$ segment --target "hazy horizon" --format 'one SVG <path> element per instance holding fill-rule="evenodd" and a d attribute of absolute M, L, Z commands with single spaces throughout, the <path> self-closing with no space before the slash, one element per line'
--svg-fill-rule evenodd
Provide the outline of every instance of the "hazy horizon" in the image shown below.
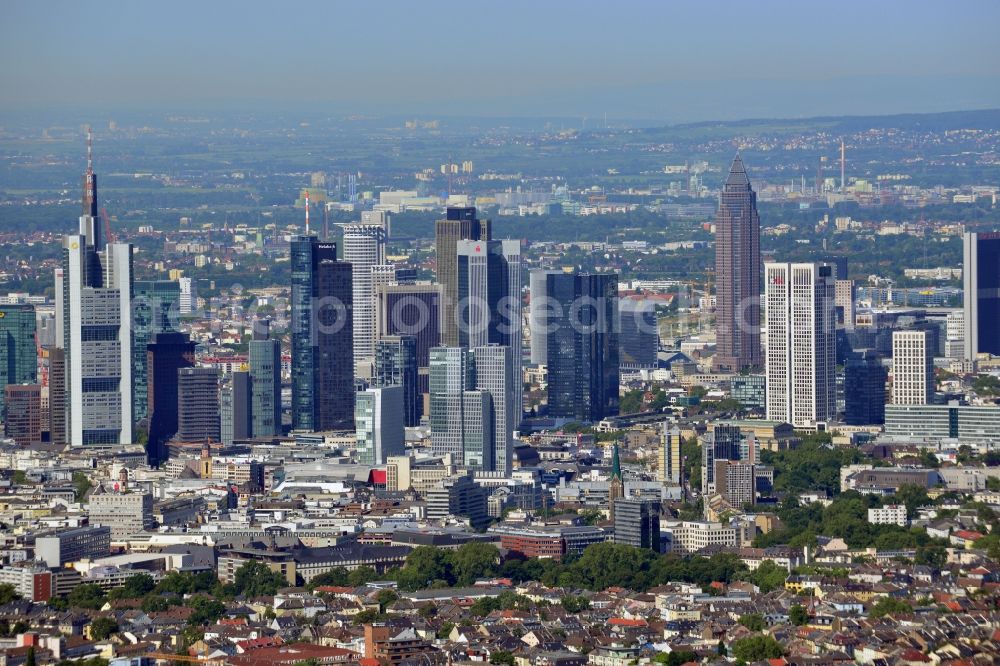
<path fill-rule="evenodd" d="M 344 4 L 302 0 L 290 3 L 182 2 L 169 3 L 10 3 L 0 33 L 0 112 L 25 112 L 220 110 L 291 111 L 377 115 L 422 114 L 477 117 L 588 118 L 588 127 L 619 119 L 669 123 L 711 120 L 939 112 L 1000 107 L 1000 54 L 991 31 L 1000 18 L 1000 3 L 968 0 L 943 5 L 892 0 L 876 4 L 847 0 L 831 11 L 796 2 L 734 3 L 709 10 L 700 3 L 510 3 Z"/>

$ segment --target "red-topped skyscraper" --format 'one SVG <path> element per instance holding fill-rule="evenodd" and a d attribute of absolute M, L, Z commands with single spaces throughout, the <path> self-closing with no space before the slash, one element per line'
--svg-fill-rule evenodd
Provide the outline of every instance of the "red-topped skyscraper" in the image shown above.
<path fill-rule="evenodd" d="M 734 372 L 762 366 L 760 339 L 760 283 L 761 277 L 760 222 L 756 204 L 756 195 L 751 186 L 741 158 L 737 153 L 721 193 L 716 222 L 716 317 L 717 349 L 714 366 L 717 371 Z"/>

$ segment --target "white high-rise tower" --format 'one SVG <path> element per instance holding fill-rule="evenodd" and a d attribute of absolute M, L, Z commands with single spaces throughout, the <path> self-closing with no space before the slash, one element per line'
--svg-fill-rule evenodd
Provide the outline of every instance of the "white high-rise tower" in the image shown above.
<path fill-rule="evenodd" d="M 375 308 L 373 267 L 385 263 L 385 246 L 386 232 L 381 224 L 349 224 L 343 226 L 343 259 L 352 265 L 353 329 L 353 345 L 355 364 L 374 358 L 375 332 Z"/>
<path fill-rule="evenodd" d="M 57 301 L 57 316 L 60 320 L 64 358 L 64 412 L 67 442 L 73 447 L 124 444 L 133 442 L 133 412 L 131 303 L 133 280 L 132 248 L 130 244 L 104 244 L 101 237 L 102 221 L 98 214 L 95 176 L 93 172 L 89 132 L 88 133 L 88 167 L 84 178 L 83 213 L 79 219 L 79 233 L 65 236 L 63 242 L 63 266 L 55 282 L 62 292 Z"/>
<path fill-rule="evenodd" d="M 835 284 L 830 266 L 810 263 L 765 263 L 765 309 L 767 329 L 766 368 L 766 411 L 768 419 L 790 423 L 797 427 L 810 425 L 834 419 L 836 415 Z"/>

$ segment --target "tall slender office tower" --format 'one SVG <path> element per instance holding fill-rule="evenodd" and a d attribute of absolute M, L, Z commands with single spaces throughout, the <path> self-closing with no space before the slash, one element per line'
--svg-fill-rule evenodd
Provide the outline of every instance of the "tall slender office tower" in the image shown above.
<path fill-rule="evenodd" d="M 475 390 L 489 394 L 492 405 L 492 428 L 493 439 L 487 459 L 492 458 L 493 468 L 486 468 L 508 475 L 512 470 L 513 432 L 518 427 L 521 412 L 517 407 L 517 397 L 520 393 L 521 380 L 515 374 L 515 368 L 521 367 L 512 358 L 513 350 L 510 346 L 491 344 L 473 348 L 475 379 Z"/>
<path fill-rule="evenodd" d="M 178 282 L 169 280 L 141 281 L 136 280 L 134 286 L 132 311 L 133 329 L 133 358 L 132 365 L 134 388 L 134 418 L 136 423 L 147 417 L 147 346 L 154 335 L 175 330 L 179 313 L 180 288 Z"/>
<path fill-rule="evenodd" d="M 932 337 L 930 330 L 893 330 L 892 341 L 893 352 L 892 363 L 892 403 L 898 405 L 922 405 L 931 403 L 935 390 Z"/>
<path fill-rule="evenodd" d="M 147 448 L 147 459 L 150 465 L 157 465 L 169 458 L 166 442 L 177 433 L 178 426 L 178 382 L 179 370 L 194 366 L 195 345 L 186 334 L 172 331 L 154 334 L 147 345 L 147 411 L 149 419 L 149 432 Z"/>
<path fill-rule="evenodd" d="M 425 401 L 429 391 L 429 365 L 430 349 L 440 344 L 440 308 L 442 289 L 440 284 L 416 284 L 379 285 L 376 292 L 376 311 L 377 333 L 379 338 L 396 335 L 410 335 L 416 339 L 418 393 L 424 415 L 429 417 L 429 408 Z"/>
<path fill-rule="evenodd" d="M 466 424 L 470 421 L 465 416 L 465 408 L 464 397 L 467 392 L 474 390 L 474 362 L 472 354 L 468 349 L 457 347 L 436 347 L 430 350 L 429 385 L 430 419 L 432 450 L 438 456 L 451 455 L 456 464 L 463 464 Z M 476 420 L 484 420 L 480 413 Z"/>
<path fill-rule="evenodd" d="M 251 383 L 249 373 L 241 370 L 230 373 L 227 382 L 220 391 L 220 432 L 222 444 L 231 445 L 233 441 L 246 439 L 253 436 L 252 423 L 252 400 Z"/>
<path fill-rule="evenodd" d="M 618 413 L 620 373 L 619 362 L 617 274 L 571 274 L 559 273 L 546 276 L 546 294 L 555 306 L 547 321 L 549 332 L 542 339 L 532 342 L 547 345 L 548 375 L 547 393 L 548 413 L 552 417 L 594 422 Z"/>
<path fill-rule="evenodd" d="M 251 429 L 254 437 L 269 437 L 283 434 L 281 415 L 281 353 L 280 340 L 269 338 L 269 321 L 258 321 L 248 350 L 251 399 L 250 415 L 252 424 Z"/>
<path fill-rule="evenodd" d="M 521 258 L 519 241 L 505 240 L 475 241 L 471 240 L 460 240 L 455 243 L 458 263 L 458 300 L 456 314 L 459 325 L 459 345 L 470 348 L 497 345 L 510 347 L 511 374 L 517 385 L 511 394 L 513 404 L 512 425 L 515 430 L 519 427 L 523 412 L 521 301 Z"/>
<path fill-rule="evenodd" d="M 549 270 L 534 270 L 529 273 L 530 315 L 529 327 L 530 333 L 530 362 L 534 365 L 547 365 L 547 347 L 548 319 L 552 303 L 547 294 L 547 275 L 559 275 L 563 271 Z"/>
<path fill-rule="evenodd" d="M 36 324 L 36 313 L 33 305 L 15 304 L 13 305 L 0 305 L 0 394 L 6 385 L 33 384 L 37 381 L 37 351 L 35 342 Z M 5 417 L 3 397 L 0 395 L 0 417 Z"/>
<path fill-rule="evenodd" d="M 491 220 L 480 221 L 476 216 L 476 209 L 473 207 L 447 208 L 446 218 L 436 222 L 435 229 L 437 280 L 442 285 L 441 320 L 441 345 L 451 347 L 459 345 L 459 327 L 456 317 L 456 310 L 459 298 L 458 261 L 456 250 L 457 242 L 462 239 L 487 241 L 491 239 Z"/>
<path fill-rule="evenodd" d="M 375 325 L 375 267 L 385 265 L 385 248 L 386 232 L 382 225 L 349 224 L 343 226 L 343 259 L 352 266 L 353 335 L 353 354 L 355 363 L 371 359 L 374 355 Z"/>
<path fill-rule="evenodd" d="M 963 267 L 965 344 L 965 360 L 974 362 L 978 353 L 986 353 L 1000 357 L 1000 232 L 986 233 L 965 233 L 963 241 L 964 263 Z"/>
<path fill-rule="evenodd" d="M 514 402 L 511 351 L 510 347 L 491 344 L 469 350 L 461 347 L 438 347 L 431 350 L 430 391 L 432 449 L 436 455 L 450 454 L 455 462 L 471 468 L 509 473 L 512 467 Z"/>
<path fill-rule="evenodd" d="M 217 369 L 212 367 L 191 367 L 178 370 L 178 402 L 177 406 L 178 420 L 177 439 L 184 442 L 212 441 L 217 443 L 220 439 L 219 373 Z"/>
<path fill-rule="evenodd" d="M 403 388 L 403 422 L 406 427 L 419 426 L 422 407 L 422 401 L 418 385 L 417 346 L 415 336 L 404 335 L 400 336 L 384 336 L 376 342 L 373 387 L 399 386 Z"/>
<path fill-rule="evenodd" d="M 131 244 L 105 244 L 101 236 L 101 220 L 98 214 L 96 183 L 88 134 L 88 165 L 83 181 L 82 214 L 79 219 L 79 233 L 65 236 L 63 241 L 62 290 L 57 317 L 62 319 L 64 365 L 65 413 L 68 441 L 73 447 L 132 443 L 133 437 L 133 409 L 131 304 L 133 287 L 132 250 Z"/>
<path fill-rule="evenodd" d="M 351 264 L 336 259 L 336 244 L 318 241 L 315 236 L 297 236 L 291 240 L 291 270 L 292 423 L 295 430 L 314 431 L 353 428 L 354 406 L 353 302 Z"/>
<path fill-rule="evenodd" d="M 681 484 L 683 461 L 681 452 L 682 438 L 680 429 L 664 421 L 662 428 L 660 457 L 659 462 L 658 479 L 662 482 L 677 485 Z"/>
<path fill-rule="evenodd" d="M 766 381 L 766 411 L 768 419 L 790 423 L 797 428 L 831 420 L 836 417 L 835 283 L 830 266 L 811 263 L 766 263 L 765 268 L 765 304 L 767 328 Z"/>
<path fill-rule="evenodd" d="M 751 186 L 741 158 L 737 153 L 721 193 L 716 222 L 716 258 L 715 271 L 717 302 L 716 313 L 716 328 L 717 350 L 714 363 L 717 370 L 731 372 L 762 365 L 760 338 L 760 278 L 761 272 L 760 237 L 760 221 L 756 204 L 756 195 Z"/>

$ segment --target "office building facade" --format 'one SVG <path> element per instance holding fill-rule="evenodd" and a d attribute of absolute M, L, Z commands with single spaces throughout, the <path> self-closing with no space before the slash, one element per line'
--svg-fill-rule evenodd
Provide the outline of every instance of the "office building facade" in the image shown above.
<path fill-rule="evenodd" d="M 397 456 L 405 454 L 404 401 L 404 387 L 391 385 L 384 387 L 367 389 L 357 393 L 355 405 L 356 443 L 359 462 L 364 465 L 385 465 L 389 456 Z"/>
<path fill-rule="evenodd" d="M 567 274 L 549 274 L 546 278 L 546 291 L 551 307 L 547 316 L 548 332 L 546 336 L 548 371 L 547 397 L 548 413 L 551 417 L 594 422 L 618 413 L 619 387 L 619 345 L 616 325 L 618 318 L 617 274 Z"/>
<path fill-rule="evenodd" d="M 741 157 L 736 155 L 721 193 L 716 221 L 716 333 L 717 349 L 714 365 L 717 370 L 730 372 L 759 367 L 763 364 L 760 339 L 760 282 L 761 276 L 760 223 L 755 194 L 751 186 Z"/>
<path fill-rule="evenodd" d="M 899 405 L 920 405 L 932 402 L 935 390 L 932 339 L 931 332 L 926 330 L 893 331 L 892 340 L 893 346 L 892 369 L 892 403 Z"/>
<path fill-rule="evenodd" d="M 877 425 L 885 422 L 885 400 L 888 372 L 877 353 L 872 350 L 861 350 L 851 353 L 846 359 L 844 392 L 845 396 L 845 422 L 849 425 Z"/>
<path fill-rule="evenodd" d="M 353 355 L 355 363 L 373 358 L 374 352 L 375 328 L 374 271 L 376 266 L 385 265 L 385 249 L 386 233 L 384 227 L 378 224 L 348 224 L 343 227 L 343 260 L 351 265 L 352 273 L 352 293 L 353 313 L 352 317 L 353 337 Z"/>
<path fill-rule="evenodd" d="M 149 421 L 149 429 L 147 449 L 147 457 L 150 465 L 156 465 L 168 458 L 166 443 L 176 434 L 178 427 L 178 374 L 180 370 L 194 366 L 195 345 L 186 334 L 178 332 L 155 333 L 147 346 L 147 410 Z"/>
<path fill-rule="evenodd" d="M 385 336 L 376 341 L 373 386 L 377 387 L 400 386 L 403 390 L 403 421 L 405 426 L 412 427 L 419 425 L 422 411 L 422 398 L 419 391 L 417 357 L 417 340 L 415 336 L 402 335 L 400 336 Z"/>
<path fill-rule="evenodd" d="M 456 314 L 459 324 L 459 346 L 471 348 L 492 345 L 511 347 L 511 374 L 518 379 L 511 398 L 513 407 L 513 428 L 519 427 L 523 413 L 521 299 L 521 258 L 519 241 L 502 240 L 490 241 L 459 240 L 456 244 L 458 263 L 458 300 Z"/>
<path fill-rule="evenodd" d="M 615 532 L 614 539 L 615 543 L 645 549 L 650 549 L 656 552 L 661 552 L 660 525 L 660 509 L 659 502 L 639 499 L 617 499 L 614 503 L 614 524 Z"/>
<path fill-rule="evenodd" d="M 6 385 L 34 384 L 37 380 L 37 367 L 38 363 L 36 343 L 36 314 L 34 306 L 25 304 L 0 305 L 0 393 Z M 4 403 L 0 401 L 0 418 L 6 418 L 7 411 L 4 407 Z"/>
<path fill-rule="evenodd" d="M 459 325 L 456 313 L 459 296 L 459 286 L 457 244 L 459 240 L 491 241 L 491 220 L 479 220 L 475 207 L 451 207 L 447 209 L 445 219 L 438 220 L 435 225 L 436 272 L 438 282 L 442 287 L 441 310 L 441 328 L 440 345 L 454 347 L 459 345 Z"/>
<path fill-rule="evenodd" d="M 983 353 L 1000 356 L 1000 274 L 1000 232 L 985 233 L 965 233 L 963 240 L 963 305 L 965 328 L 965 359 L 974 362 L 978 354 Z"/>
<path fill-rule="evenodd" d="M 250 417 L 252 421 L 251 431 L 253 437 L 269 437 L 283 434 L 281 411 L 281 349 L 279 340 L 268 339 L 265 335 L 264 339 L 250 340 L 248 358 L 251 396 Z"/>
<path fill-rule="evenodd" d="M 619 364 L 621 370 L 651 370 L 657 367 L 658 335 L 655 307 L 648 301 L 629 299 L 622 299 L 619 303 L 620 326 L 618 335 L 619 343 Z"/>
<path fill-rule="evenodd" d="M 292 347 L 292 428 L 301 431 L 314 431 L 353 428 L 354 404 L 353 301 L 351 264 L 336 259 L 336 244 L 318 241 L 314 236 L 298 236 L 291 241 L 292 303 L 291 331 Z"/>
<path fill-rule="evenodd" d="M 25 446 L 42 441 L 42 423 L 41 386 L 37 384 L 9 384 L 3 388 L 4 400 L 4 432 L 6 436 L 13 439 L 16 444 Z"/>
<path fill-rule="evenodd" d="M 253 436 L 252 396 L 250 373 L 246 371 L 234 371 L 227 376 L 226 382 L 220 391 L 220 434 L 222 443 L 229 446 L 236 440 L 244 440 Z"/>
<path fill-rule="evenodd" d="M 148 389 L 147 347 L 154 334 L 179 330 L 178 325 L 180 290 L 178 282 L 169 280 L 147 281 L 135 280 L 134 285 L 132 313 L 133 325 L 133 352 L 132 367 L 134 387 L 134 418 L 137 422 L 148 417 Z"/>
<path fill-rule="evenodd" d="M 177 440 L 184 442 L 196 442 L 202 441 L 220 442 L 219 374 L 217 368 L 199 367 L 190 367 L 178 370 L 178 421 Z"/>
<path fill-rule="evenodd" d="M 836 415 L 836 345 L 834 299 L 834 285 L 831 266 L 809 263 L 767 263 L 765 267 L 765 305 L 767 325 L 766 384 L 766 419 L 790 423 L 797 427 L 817 424 L 834 419 Z"/>
<path fill-rule="evenodd" d="M 658 477 L 661 482 L 680 486 L 683 472 L 683 460 L 681 452 L 681 448 L 683 441 L 680 431 L 676 426 L 672 427 L 665 421 L 662 426 L 659 462 L 658 469 Z"/>

